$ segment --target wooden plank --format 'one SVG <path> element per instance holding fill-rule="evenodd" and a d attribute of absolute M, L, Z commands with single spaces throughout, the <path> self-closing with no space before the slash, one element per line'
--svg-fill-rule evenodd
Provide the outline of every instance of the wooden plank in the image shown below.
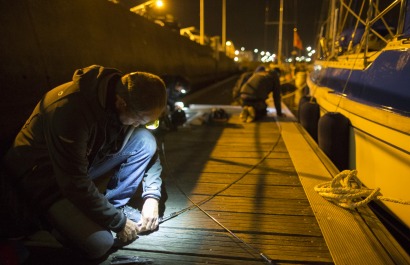
<path fill-rule="evenodd" d="M 227 189 L 223 191 L 220 195 L 227 196 L 236 196 L 245 197 L 249 199 L 261 198 L 266 199 L 274 198 L 299 199 L 305 199 L 305 195 L 303 187 L 291 186 L 270 186 L 264 185 L 263 178 L 258 185 L 246 185 L 236 184 L 231 186 Z M 222 190 L 227 186 L 223 184 L 219 184 L 209 183 L 206 185 L 198 185 L 192 186 L 191 183 L 181 183 L 180 186 L 183 190 L 190 194 L 212 195 L 216 192 Z"/>
<path fill-rule="evenodd" d="M 256 145 L 252 143 L 247 144 L 239 143 L 234 143 L 231 145 L 224 145 L 212 146 L 212 143 L 200 142 L 192 142 L 189 144 L 178 144 L 174 143 L 173 145 L 165 144 L 165 151 L 168 153 L 177 153 L 183 155 L 187 155 L 191 154 L 197 156 L 195 155 L 208 154 L 218 154 L 218 156 L 223 156 L 229 152 L 235 152 L 244 156 L 241 152 L 247 152 L 254 153 L 258 156 L 255 157 L 263 157 L 266 153 L 270 151 L 274 148 L 275 152 L 286 153 L 279 144 L 275 149 L 272 142 L 259 145 Z M 227 158 L 233 155 L 226 155 Z"/>
<path fill-rule="evenodd" d="M 189 167 L 194 167 L 206 165 L 210 167 L 221 166 L 237 166 L 250 167 L 256 165 L 263 167 L 293 167 L 290 157 L 280 157 L 277 154 L 275 158 L 271 157 L 263 158 L 255 157 L 248 158 L 238 157 L 214 157 L 206 155 L 200 155 L 193 157 L 185 156 L 181 156 L 173 156 L 168 159 L 168 162 L 172 165 L 171 169 L 180 167 L 182 165 Z"/>
<path fill-rule="evenodd" d="M 29 265 L 74 265 L 110 265 L 110 262 L 114 256 L 121 255 L 129 255 L 144 258 L 148 258 L 152 260 L 154 265 L 183 265 L 204 264 L 227 265 L 258 265 L 262 264 L 260 258 L 244 258 L 236 259 L 231 257 L 227 258 L 203 255 L 196 255 L 193 253 L 190 254 L 182 252 L 170 253 L 163 253 L 159 251 L 143 250 L 127 247 L 117 250 L 105 260 L 100 262 L 92 261 L 88 262 L 76 255 L 73 255 L 73 252 L 67 249 L 62 248 L 30 247 L 30 256 L 29 263 L 23 263 Z"/>
<path fill-rule="evenodd" d="M 291 172 L 285 175 L 277 172 L 270 172 L 266 174 L 256 174 L 250 173 L 245 175 L 240 173 L 226 173 L 221 177 L 221 173 L 205 172 L 201 173 L 198 178 L 189 172 L 180 172 L 177 177 L 179 182 L 193 182 L 194 179 L 196 183 L 201 183 L 205 184 L 210 183 L 231 183 L 237 180 L 237 184 L 242 184 L 255 185 L 260 183 L 260 179 L 264 180 L 265 185 L 296 186 L 300 186 L 300 182 L 298 177 L 295 172 Z"/>
<path fill-rule="evenodd" d="M 190 182 L 207 184 L 208 183 L 221 183 L 228 184 L 233 182 L 237 182 L 239 184 L 255 185 L 260 183 L 260 178 L 263 178 L 265 185 L 294 186 L 300 186 L 299 178 L 295 173 L 286 175 L 273 172 L 266 174 L 253 174 L 252 172 L 245 175 L 240 173 L 225 173 L 222 178 L 220 173 L 204 172 L 197 177 L 188 172 L 183 172 L 178 175 L 178 181 L 183 182 L 189 183 Z M 172 176 L 168 179 L 172 180 Z"/>
<path fill-rule="evenodd" d="M 237 233 L 236 235 L 245 242 L 258 250 L 258 251 L 248 247 L 227 233 L 221 232 L 185 229 L 184 231 L 165 228 L 160 228 L 157 232 L 153 233 L 148 236 L 142 236 L 131 244 L 126 247 L 137 251 L 154 251 L 164 253 L 170 253 L 184 255 L 195 255 L 228 259 L 242 259 L 257 260 L 261 251 L 274 260 L 293 262 L 331 262 L 330 254 L 327 251 L 326 245 L 322 238 L 312 237 L 302 237 L 274 235 L 248 234 Z"/>
<path fill-rule="evenodd" d="M 196 173 L 219 173 L 223 174 L 232 173 L 244 173 L 247 171 L 252 170 L 252 173 L 260 175 L 274 173 L 289 174 L 294 173 L 294 169 L 291 165 L 287 166 L 284 165 L 280 166 L 275 163 L 275 167 L 263 166 L 259 166 L 253 169 L 253 165 L 228 165 L 230 166 L 207 165 L 201 166 L 203 165 L 192 166 L 188 164 L 185 164 L 185 167 L 182 163 L 179 167 L 172 169 L 172 174 L 179 174 L 183 172 Z"/>
<path fill-rule="evenodd" d="M 245 159 L 247 158 L 257 160 L 264 158 L 269 151 L 261 151 L 249 150 L 249 147 L 245 150 L 238 150 L 238 148 L 228 148 L 216 147 L 212 149 L 212 152 L 204 152 L 203 147 L 201 146 L 197 146 L 189 151 L 191 152 L 183 152 L 171 151 L 166 153 L 178 154 L 178 157 L 170 156 L 168 157 L 169 162 L 187 161 L 187 159 L 191 159 L 192 154 L 194 154 L 196 160 L 214 160 L 236 158 L 241 158 Z M 290 157 L 288 153 L 283 151 L 276 151 L 268 156 L 271 158 L 285 158 L 289 159 Z"/>
<path fill-rule="evenodd" d="M 225 258 L 212 256 L 208 256 L 196 255 L 192 253 L 184 253 L 186 252 L 178 253 L 166 253 L 156 252 L 140 251 L 125 249 L 121 249 L 115 254 L 122 255 L 126 254 L 131 255 L 139 255 L 146 258 L 152 258 L 155 265 L 183 265 L 204 264 L 227 265 L 260 265 L 262 264 L 260 259 L 247 259 L 239 258 L 241 259 Z"/>
<path fill-rule="evenodd" d="M 242 213 L 260 213 L 281 215 L 298 216 L 298 215 L 305 216 L 313 216 L 313 213 L 307 201 L 303 199 L 291 200 L 285 198 L 279 199 L 275 198 L 258 200 L 246 200 L 248 199 L 239 200 L 235 197 L 217 196 L 209 200 L 210 196 L 202 196 L 194 195 L 189 197 L 196 203 L 207 200 L 208 201 L 200 206 L 207 210 L 228 211 Z M 179 195 L 180 202 L 177 197 L 170 193 L 170 201 L 175 201 L 182 207 L 176 208 L 178 211 L 188 206 L 192 205 L 192 203 L 187 202 L 183 195 Z M 166 214 L 170 214 L 171 209 L 169 209 Z"/>
<path fill-rule="evenodd" d="M 254 234 L 279 235 L 307 236 L 318 237 L 322 236 L 319 226 L 316 224 L 314 216 L 304 216 L 280 215 L 256 213 L 221 211 L 210 210 L 204 207 L 208 214 L 209 214 L 231 230 L 236 232 Z M 223 231 L 223 229 L 208 216 L 201 211 L 195 209 L 181 215 L 162 224 L 161 227 L 171 228 L 208 230 L 217 231 Z"/>

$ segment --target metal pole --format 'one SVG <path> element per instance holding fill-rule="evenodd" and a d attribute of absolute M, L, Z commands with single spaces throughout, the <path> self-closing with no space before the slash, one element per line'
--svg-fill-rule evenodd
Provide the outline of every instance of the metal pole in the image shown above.
<path fill-rule="evenodd" d="M 280 0 L 280 8 L 279 25 L 279 32 L 278 49 L 278 65 L 281 65 L 282 59 L 282 43 L 283 25 L 283 0 Z"/>
<path fill-rule="evenodd" d="M 369 34 L 371 25 L 370 22 L 372 20 L 373 12 L 373 1 L 371 0 L 369 0 L 369 6 L 367 14 L 366 24 L 365 31 L 365 41 L 364 56 L 363 54 L 364 60 L 364 65 L 366 68 L 367 64 L 367 54 L 368 50 Z"/>
<path fill-rule="evenodd" d="M 226 53 L 226 0 L 222 0 L 222 48 L 225 53 Z"/>
<path fill-rule="evenodd" d="M 331 55 L 332 57 L 335 53 L 335 39 L 334 39 L 336 35 L 335 28 L 336 30 L 336 24 L 337 22 L 335 17 L 336 7 L 335 9 L 336 5 L 335 0 L 332 0 L 331 3 L 331 11 L 329 29 L 329 35 L 327 36 L 331 37 Z"/>
<path fill-rule="evenodd" d="M 200 44 L 203 45 L 204 45 L 204 0 L 200 0 Z"/>
<path fill-rule="evenodd" d="M 333 57 L 336 53 L 335 44 L 336 43 L 337 27 L 338 20 L 339 10 L 337 7 L 334 11 L 334 16 L 332 28 L 333 28 L 332 31 L 333 35 L 332 36 L 332 55 Z"/>

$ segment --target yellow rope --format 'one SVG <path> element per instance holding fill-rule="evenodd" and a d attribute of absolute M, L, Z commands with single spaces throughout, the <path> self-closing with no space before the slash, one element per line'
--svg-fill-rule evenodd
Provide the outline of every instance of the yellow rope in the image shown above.
<path fill-rule="evenodd" d="M 368 189 L 364 187 L 358 178 L 356 170 L 345 170 L 336 175 L 332 181 L 326 182 L 318 185 L 314 188 L 317 193 L 323 197 L 328 200 L 344 208 L 353 209 L 362 206 L 367 205 L 370 201 L 375 199 L 397 203 L 403 204 L 410 205 L 410 201 L 406 201 L 385 197 L 380 194 L 380 188 L 372 189 Z"/>

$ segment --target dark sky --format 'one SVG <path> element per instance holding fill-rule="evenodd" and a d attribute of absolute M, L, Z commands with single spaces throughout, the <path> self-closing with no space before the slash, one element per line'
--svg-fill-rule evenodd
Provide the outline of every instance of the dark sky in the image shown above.
<path fill-rule="evenodd" d="M 265 26 L 265 21 L 272 22 L 279 22 L 279 0 L 226 0 L 226 7 L 227 11 L 226 18 L 226 39 L 232 41 L 237 49 L 244 47 L 248 50 L 252 50 L 256 48 L 260 50 L 266 50 L 276 53 L 278 44 L 278 30 L 279 28 L 277 24 Z M 324 18 L 320 16 L 323 3 L 326 4 L 329 0 L 284 0 L 284 10 L 283 14 L 284 18 L 283 35 L 283 53 L 288 56 L 292 50 L 293 38 L 293 28 L 297 26 L 304 47 L 316 45 L 317 34 L 320 28 L 320 22 Z M 200 0 L 163 0 L 165 5 L 163 11 L 172 15 L 178 20 L 182 27 L 194 26 L 199 29 L 200 19 Z M 222 0 L 204 0 L 205 34 L 209 36 L 222 35 Z M 137 4 L 144 2 L 140 0 L 128 0 L 131 2 Z"/>

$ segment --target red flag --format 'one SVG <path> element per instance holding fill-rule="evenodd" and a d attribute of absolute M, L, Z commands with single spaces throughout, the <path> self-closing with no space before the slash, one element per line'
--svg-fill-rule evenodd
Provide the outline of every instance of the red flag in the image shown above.
<path fill-rule="evenodd" d="M 303 47 L 302 42 L 297 32 L 297 30 L 298 29 L 294 28 L 293 44 L 294 47 L 300 50 L 303 50 Z"/>

